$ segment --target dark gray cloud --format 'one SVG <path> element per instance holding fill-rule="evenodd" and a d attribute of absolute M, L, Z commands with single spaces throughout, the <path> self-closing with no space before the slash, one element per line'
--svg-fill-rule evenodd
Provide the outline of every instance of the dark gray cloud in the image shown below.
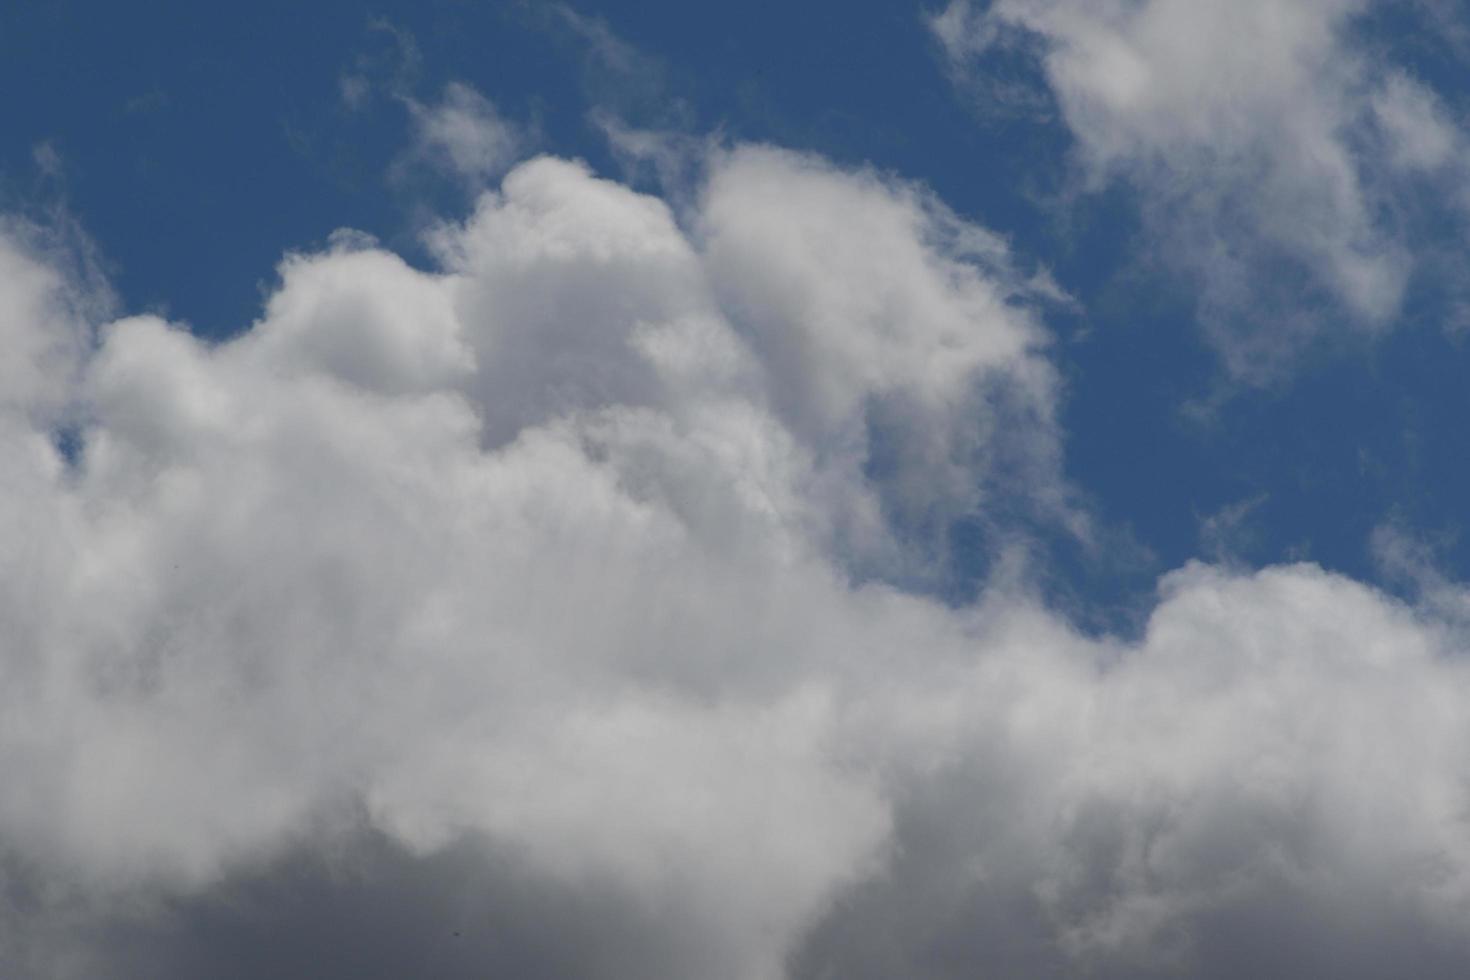
<path fill-rule="evenodd" d="M 634 905 L 609 885 L 553 883 L 488 841 L 464 839 L 430 855 L 416 856 L 382 833 L 364 831 L 304 842 L 262 866 L 245 868 L 199 893 L 163 898 L 143 894 L 90 905 L 83 899 L 45 901 L 35 893 L 16 898 L 10 916 L 20 942 L 8 957 L 9 975 L 78 976 L 132 980 L 175 978 L 393 978 L 411 976 L 565 978 L 693 975 L 699 968 L 698 949 L 681 942 L 676 909 L 664 914 Z"/>

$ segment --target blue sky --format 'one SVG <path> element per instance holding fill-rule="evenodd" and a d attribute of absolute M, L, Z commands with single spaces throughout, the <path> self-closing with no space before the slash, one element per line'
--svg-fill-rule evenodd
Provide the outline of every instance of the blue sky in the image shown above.
<path fill-rule="evenodd" d="M 372 940 L 337 971 L 562 977 L 1131 976 L 1464 975 L 1470 884 L 1464 739 L 1469 733 L 1469 392 L 1470 20 L 1447 0 L 955 0 L 949 3 L 429 2 L 124 6 L 61 0 L 0 9 L 0 318 L 0 627 L 11 641 L 0 653 L 0 783 L 33 788 L 0 812 L 0 972 L 35 977 L 301 975 L 368 925 Z"/>

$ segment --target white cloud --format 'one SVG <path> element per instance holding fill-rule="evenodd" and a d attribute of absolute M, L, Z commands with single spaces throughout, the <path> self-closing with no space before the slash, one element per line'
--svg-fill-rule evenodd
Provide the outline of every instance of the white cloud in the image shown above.
<path fill-rule="evenodd" d="M 1372 110 L 1384 132 L 1392 159 L 1397 166 L 1412 170 L 1432 170 L 1445 166 L 1461 149 L 1462 137 L 1435 94 L 1425 86 L 1406 75 L 1396 74 L 1389 77 L 1381 89 L 1373 94 Z"/>
<path fill-rule="evenodd" d="M 77 367 L 86 345 L 87 329 L 74 299 L 74 293 L 59 272 L 46 264 L 8 228 L 0 240 L 0 279 L 6 286 L 0 297 L 0 340 L 7 354 L 0 362 L 0 402 L 8 412 L 21 412 L 50 418 L 66 400 L 66 382 Z"/>
<path fill-rule="evenodd" d="M 1194 565 L 1172 575 L 1139 642 L 1086 638 L 1024 590 L 999 583 L 962 609 L 906 589 L 926 528 L 1023 492 L 1054 498 L 1052 517 L 1068 520 L 1037 299 L 995 238 L 961 221 L 917 187 L 759 146 L 717 154 L 691 214 L 552 158 L 526 162 L 432 243 L 442 266 L 426 272 L 353 235 L 316 254 L 289 256 L 258 324 L 214 346 L 147 315 L 104 324 L 93 348 L 56 308 L 66 280 L 14 246 L 0 272 L 15 396 L 0 403 L 0 634 L 0 781 L 27 791 L 0 794 L 0 848 L 46 882 L 22 936 L 70 889 L 103 904 L 199 894 L 306 846 L 330 849 L 358 820 L 419 856 L 476 841 L 515 852 L 540 879 L 648 912 L 647 958 L 602 970 L 636 976 L 654 961 L 685 976 L 759 978 L 830 971 L 880 937 L 897 973 L 915 974 L 933 942 L 967 942 L 985 900 L 1034 909 L 1020 926 L 1069 969 L 1120 970 L 1209 954 L 1223 914 L 1284 895 L 1333 923 L 1389 912 L 1434 935 L 1463 936 L 1470 898 L 1463 752 L 1470 714 L 1458 637 L 1444 621 L 1307 565 L 1240 574 Z M 55 405 L 85 411 L 84 450 L 71 466 L 50 445 Z M 0 956 L 54 976 L 74 948 L 35 938 Z M 1283 940 L 1293 950 L 1319 941 L 1305 930 Z M 900 909 L 922 895 L 922 925 Z M 858 938 L 825 947 L 849 922 Z"/>
<path fill-rule="evenodd" d="M 416 143 L 410 157 L 455 177 L 478 189 L 506 172 L 523 154 L 526 140 L 520 129 L 501 114 L 493 103 L 469 85 L 451 81 L 437 103 L 426 104 L 406 95 L 402 97 L 410 113 L 416 132 Z M 350 94 L 344 81 L 344 99 L 354 106 L 361 102 L 361 94 Z"/>
<path fill-rule="evenodd" d="M 837 176 L 817 162 L 770 150 L 746 150 L 720 162 L 705 189 L 699 225 L 711 286 L 765 368 L 772 408 L 844 487 L 861 485 L 864 467 L 879 461 L 875 479 L 884 521 L 910 528 L 984 509 L 984 493 L 1007 480 L 1022 486 L 1054 517 L 1068 516 L 1059 488 L 1060 452 L 1053 416 L 1059 382 L 1040 352 L 1047 339 L 1029 307 L 1049 295 L 1044 285 L 1017 276 L 1000 239 L 963 221 L 919 188 L 887 184 L 871 173 Z"/>
<path fill-rule="evenodd" d="M 957 71 L 1010 46 L 1037 57 L 1091 181 L 1125 178 L 1139 191 L 1165 262 L 1181 263 L 1199 277 L 1202 310 L 1231 369 L 1243 377 L 1269 372 L 1320 325 L 1300 308 L 1262 312 L 1261 292 L 1286 263 L 1297 266 L 1342 305 L 1338 321 L 1373 330 L 1395 317 L 1414 266 L 1416 244 L 1391 217 L 1406 171 L 1438 166 L 1462 138 L 1429 92 L 1354 39 L 1356 19 L 1374 8 L 1370 0 L 1147 0 L 1143 2 L 1060 0 L 998 0 L 981 8 L 967 0 L 956 0 L 930 24 Z"/>

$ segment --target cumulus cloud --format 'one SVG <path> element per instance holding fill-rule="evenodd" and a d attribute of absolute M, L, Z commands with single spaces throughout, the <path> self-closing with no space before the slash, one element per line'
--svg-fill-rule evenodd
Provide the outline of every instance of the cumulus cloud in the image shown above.
<path fill-rule="evenodd" d="M 1334 302 L 1332 320 L 1372 331 L 1394 320 L 1415 267 L 1417 243 L 1408 230 L 1409 181 L 1426 179 L 1446 162 L 1464 137 L 1431 89 L 1368 48 L 1356 29 L 1361 18 L 1381 7 L 1370 0 L 1083 2 L 1079 0 L 999 0 L 983 5 L 956 0 L 930 22 L 953 68 L 961 74 L 996 57 L 1021 55 L 1037 62 L 1062 118 L 1076 139 L 1081 163 L 1094 184 L 1121 178 L 1136 188 L 1165 261 L 1188 269 L 1201 287 L 1201 312 L 1230 369 L 1241 378 L 1267 374 L 1318 330 L 1321 318 L 1307 312 L 1329 296 Z M 1291 285 L 1284 296 L 1263 298 L 1285 269 L 1313 286 Z"/>
<path fill-rule="evenodd" d="M 6 372 L 0 475 L 0 780 L 25 792 L 0 793 L 0 965 L 22 977 L 221 975 L 235 945 L 273 976 L 353 970 L 338 909 L 370 927 L 375 968 L 481 976 L 489 963 L 522 976 L 943 976 L 1236 971 L 1357 960 L 1342 951 L 1421 938 L 1417 976 L 1464 961 L 1470 862 L 1465 832 L 1466 676 L 1453 623 L 1308 565 L 1241 573 L 1195 564 L 1168 576 L 1140 640 L 1087 637 L 1016 580 L 1000 576 L 970 605 L 939 602 L 945 528 L 960 519 L 995 522 L 1024 505 L 1073 532 L 1042 315 L 1046 286 L 1018 271 L 1002 240 L 961 220 L 921 188 L 763 146 L 716 152 L 687 212 L 550 157 L 517 166 L 465 219 L 436 229 L 429 270 L 347 233 L 321 251 L 288 256 L 258 323 L 216 345 L 151 315 L 93 323 L 68 280 L 11 235 L 0 263 Z M 1232 940 L 1259 909 L 1290 909 L 1269 949 L 1240 952 Z M 61 424 L 80 426 L 74 453 L 56 448 Z"/>

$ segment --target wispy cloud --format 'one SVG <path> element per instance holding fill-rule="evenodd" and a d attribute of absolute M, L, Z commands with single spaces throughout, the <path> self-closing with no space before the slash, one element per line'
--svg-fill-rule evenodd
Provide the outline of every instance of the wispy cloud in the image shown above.
<path fill-rule="evenodd" d="M 467 84 L 453 82 L 446 86 L 441 99 L 429 105 L 407 96 L 403 99 L 412 118 L 415 132 L 415 145 L 407 156 L 400 159 L 399 168 L 414 163 L 427 165 L 465 182 L 473 188 L 483 188 L 490 181 L 502 175 L 524 154 L 528 139 L 520 127 L 506 119 L 489 100 Z"/>
<path fill-rule="evenodd" d="M 1370 333 L 1392 326 L 1422 257 L 1438 243 L 1418 238 L 1411 203 L 1426 183 L 1463 198 L 1470 174 L 1444 169 L 1465 136 L 1428 86 L 1369 50 L 1356 26 L 1376 6 L 1366 0 L 1182 2 L 1102 3 L 1002 0 L 982 6 L 957 0 L 930 21 L 951 66 L 961 76 L 998 58 L 1026 59 L 1039 69 L 1044 90 L 1073 136 L 1084 177 L 1095 186 L 1121 179 L 1135 189 L 1154 243 L 1153 261 L 1186 274 L 1197 286 L 1200 315 L 1229 370 L 1239 378 L 1262 380 L 1282 371 L 1299 348 L 1336 329 Z"/>

